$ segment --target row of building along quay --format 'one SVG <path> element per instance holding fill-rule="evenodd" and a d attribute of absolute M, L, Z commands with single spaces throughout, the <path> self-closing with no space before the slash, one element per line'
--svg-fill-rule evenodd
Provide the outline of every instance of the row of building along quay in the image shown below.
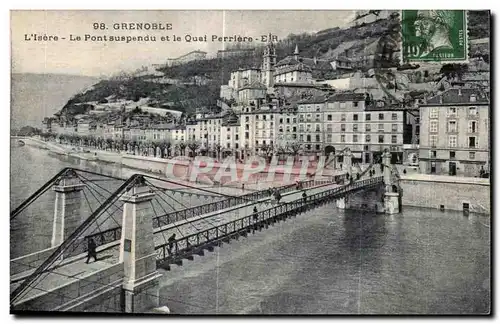
<path fill-rule="evenodd" d="M 160 123 L 151 119 L 151 115 L 160 112 L 160 108 L 136 107 L 138 113 L 126 119 L 120 118 L 106 122 L 95 122 L 85 116 L 72 123 L 66 123 L 56 118 L 45 118 L 43 137 L 51 134 L 61 140 L 77 142 L 86 141 L 101 141 L 104 149 L 141 146 L 141 155 L 165 156 L 184 155 L 207 155 L 221 159 L 232 156 L 239 160 L 246 160 L 249 156 L 294 155 L 310 156 L 314 159 L 321 155 L 335 155 L 336 162 L 342 163 L 344 149 L 349 148 L 353 155 L 353 162 L 368 164 L 379 159 L 384 150 L 391 151 L 393 163 L 406 165 L 420 173 L 472 177 L 487 177 L 490 169 L 489 94 L 486 87 L 455 77 L 436 82 L 436 91 L 404 90 L 388 90 L 395 95 L 387 96 L 383 85 L 378 83 L 372 72 L 362 73 L 356 70 L 360 62 L 345 57 L 338 57 L 330 61 L 300 56 L 299 48 L 278 62 L 274 43 L 267 43 L 260 68 L 247 67 L 232 71 L 226 85 L 221 86 L 219 99 L 214 106 L 197 108 L 195 114 L 188 116 L 183 115 L 170 123 Z M 332 80 L 317 80 L 312 78 L 313 70 L 334 70 L 338 77 Z M 363 59 L 373 65 L 374 56 Z"/>

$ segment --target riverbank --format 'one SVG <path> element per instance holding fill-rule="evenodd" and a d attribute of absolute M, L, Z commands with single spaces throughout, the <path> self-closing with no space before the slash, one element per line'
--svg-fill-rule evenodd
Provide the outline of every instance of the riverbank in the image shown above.
<path fill-rule="evenodd" d="M 22 138 L 26 145 L 49 151 L 49 152 L 59 155 L 70 156 L 78 159 L 108 164 L 115 164 L 116 166 L 139 171 L 136 173 L 142 173 L 172 180 L 181 184 L 207 188 L 218 188 L 226 193 L 236 194 L 244 194 L 250 191 L 264 190 L 273 187 L 296 183 L 296 178 L 286 179 L 281 178 L 268 181 L 262 176 L 255 176 L 245 181 L 223 181 L 215 182 L 211 179 L 221 166 L 219 165 L 213 165 L 203 166 L 207 169 L 211 167 L 213 170 L 206 175 L 200 174 L 195 177 L 191 177 L 192 162 L 172 159 L 164 159 L 98 150 L 84 147 L 84 151 L 80 151 L 76 148 L 72 146 L 51 142 L 47 142 L 37 138 L 31 137 Z M 238 169 L 240 173 L 243 171 L 243 164 Z"/>

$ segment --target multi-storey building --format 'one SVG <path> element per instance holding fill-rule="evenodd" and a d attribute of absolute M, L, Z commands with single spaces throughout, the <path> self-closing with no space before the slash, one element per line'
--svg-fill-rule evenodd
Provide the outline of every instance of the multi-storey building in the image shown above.
<path fill-rule="evenodd" d="M 419 159 L 421 173 L 469 176 L 479 176 L 482 168 L 486 173 L 490 168 L 489 105 L 489 97 L 478 89 L 451 88 L 441 94 L 427 100 L 426 104 L 420 105 L 420 136 Z"/>
<path fill-rule="evenodd" d="M 329 97 L 323 105 L 316 103 L 314 109 L 319 111 L 311 112 L 311 117 L 323 109 L 323 121 L 324 151 L 337 153 L 348 147 L 353 154 L 353 160 L 364 163 L 370 163 L 387 149 L 393 154 L 393 163 L 402 163 L 403 155 L 402 147 L 403 143 L 403 134 L 405 130 L 405 111 L 401 109 L 392 109 L 383 103 L 372 103 L 366 105 L 364 94 L 348 92 L 339 93 Z M 342 162 L 342 156 L 339 154 L 337 162 Z"/>
<path fill-rule="evenodd" d="M 325 110 L 326 102 L 326 97 L 316 97 L 310 99 L 299 101 L 298 106 L 298 140 L 305 154 L 313 154 L 320 155 L 323 151 L 324 134 L 323 133 L 323 111 Z"/>

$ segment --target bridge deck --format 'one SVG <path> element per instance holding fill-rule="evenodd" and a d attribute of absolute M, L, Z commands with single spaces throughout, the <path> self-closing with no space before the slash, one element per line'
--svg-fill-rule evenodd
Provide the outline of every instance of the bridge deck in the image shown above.
<path fill-rule="evenodd" d="M 39 280 L 35 281 L 31 288 L 27 290 L 20 300 L 27 300 L 77 280 L 85 277 L 92 273 L 118 263 L 119 253 L 119 246 L 115 246 L 102 252 L 98 256 L 99 260 L 95 263 L 93 259 L 87 264 L 85 263 L 86 259 L 86 255 L 81 255 L 71 258 L 65 262 L 64 260 L 55 265 L 49 272 L 42 274 Z M 11 292 L 21 284 L 22 280 L 10 284 L 10 290 Z M 31 271 L 25 273 L 29 274 Z M 20 277 L 19 275 L 15 277 Z"/>
<path fill-rule="evenodd" d="M 254 202 L 250 202 L 219 211 L 201 215 L 166 225 L 156 229 L 154 237 L 156 247 L 160 246 L 165 244 L 168 237 L 175 233 L 177 239 L 186 236 L 235 220 L 252 214 L 254 206 L 260 211 L 272 207 L 271 198 L 264 198 Z M 325 191 L 341 186 L 336 184 L 319 186 L 297 191 L 296 190 L 282 195 L 282 202 L 289 202 L 301 199 L 304 190 L 308 196 Z"/>
<path fill-rule="evenodd" d="M 52 268 L 48 272 L 44 273 L 20 299 L 21 302 L 46 293 L 62 286 L 81 279 L 91 274 L 104 269 L 119 262 L 119 244 L 114 246 L 98 254 L 99 261 L 86 264 L 86 255 L 81 255 L 57 263 L 60 265 Z M 167 238 L 175 233 L 178 239 L 207 230 L 216 226 L 251 215 L 255 206 L 258 211 L 266 210 L 272 207 L 271 198 L 263 198 L 263 199 L 252 201 L 233 207 L 183 220 L 155 229 L 154 241 L 156 247 L 164 246 L 167 242 Z M 296 201 L 302 199 L 302 193 L 305 191 L 308 197 L 312 195 L 330 190 L 341 186 L 334 183 L 330 184 L 318 186 L 289 192 L 282 195 L 282 202 L 285 203 Z M 22 280 L 17 281 L 13 278 L 11 278 L 10 292 L 11 292 L 21 284 Z M 23 277 L 23 274 L 18 274 L 16 278 Z M 363 176 L 360 180 L 368 178 L 367 176 Z M 161 248 L 156 252 L 161 254 Z M 25 275 L 29 275 L 28 271 Z"/>

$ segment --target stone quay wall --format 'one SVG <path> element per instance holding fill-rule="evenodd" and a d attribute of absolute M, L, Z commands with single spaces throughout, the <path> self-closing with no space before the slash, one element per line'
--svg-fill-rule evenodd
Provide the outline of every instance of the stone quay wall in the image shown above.
<path fill-rule="evenodd" d="M 475 213 L 490 214 L 490 189 L 490 184 L 488 179 L 466 178 L 459 178 L 439 176 L 429 176 L 424 178 L 410 177 L 402 177 L 400 182 L 403 193 L 402 202 L 403 206 L 408 206 L 439 209 L 443 205 L 445 210 L 453 210 L 462 211 L 464 202 L 469 204 L 469 210 Z"/>

